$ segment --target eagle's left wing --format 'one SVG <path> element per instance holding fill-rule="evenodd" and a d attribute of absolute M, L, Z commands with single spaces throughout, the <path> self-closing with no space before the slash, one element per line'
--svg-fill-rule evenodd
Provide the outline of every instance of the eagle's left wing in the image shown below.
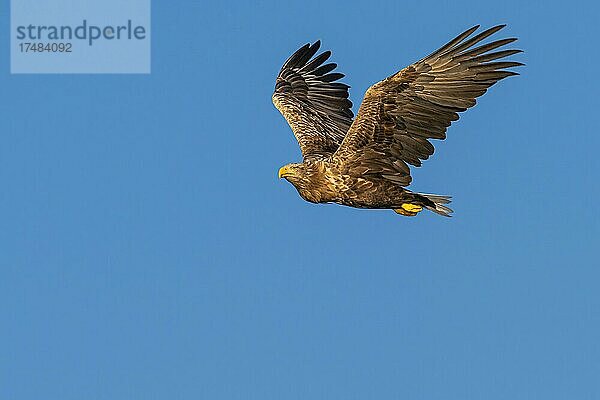
<path fill-rule="evenodd" d="M 290 126 L 300 146 L 304 158 L 319 157 L 327 157 L 334 153 L 339 146 L 352 122 L 353 114 L 351 110 L 352 104 L 348 98 L 348 85 L 334 81 L 341 79 L 345 75 L 332 71 L 338 66 L 334 63 L 322 64 L 332 55 L 329 50 L 313 58 L 320 46 L 320 40 L 311 45 L 307 44 L 295 52 L 284 64 L 276 80 L 275 90 L 272 99 L 274 104 L 286 119 Z"/>
<path fill-rule="evenodd" d="M 445 139 L 447 129 L 451 123 L 459 118 L 459 114 L 476 104 L 476 98 L 484 94 L 488 88 L 503 78 L 518 74 L 505 69 L 523 64 L 517 62 L 500 60 L 521 51 L 514 49 L 493 51 L 516 40 L 515 38 L 501 39 L 477 47 L 473 47 L 505 26 L 499 25 L 472 36 L 479 26 L 469 29 L 430 55 L 369 88 L 366 93 L 357 116 L 334 157 L 343 168 L 344 173 L 355 176 L 375 175 L 406 187 L 412 181 L 407 163 L 417 167 L 435 151 L 429 139 Z"/>

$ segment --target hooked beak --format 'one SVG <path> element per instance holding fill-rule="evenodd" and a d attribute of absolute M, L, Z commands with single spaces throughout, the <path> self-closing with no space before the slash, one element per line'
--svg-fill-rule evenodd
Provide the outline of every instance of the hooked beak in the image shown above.
<path fill-rule="evenodd" d="M 278 174 L 279 179 L 283 178 L 287 176 L 291 175 L 291 170 L 288 166 L 284 166 L 279 169 Z"/>

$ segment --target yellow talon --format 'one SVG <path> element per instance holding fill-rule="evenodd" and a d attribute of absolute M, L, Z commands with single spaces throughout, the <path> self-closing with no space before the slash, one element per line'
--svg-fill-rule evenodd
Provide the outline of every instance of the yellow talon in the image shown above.
<path fill-rule="evenodd" d="M 418 212 L 422 211 L 422 206 L 412 204 L 408 203 L 405 203 L 400 206 L 403 208 L 398 209 L 394 209 L 395 212 L 402 215 L 407 216 L 416 216 Z"/>
<path fill-rule="evenodd" d="M 423 210 L 422 206 L 412 204 L 408 203 L 406 203 L 401 205 L 401 207 L 408 212 L 417 213 Z"/>

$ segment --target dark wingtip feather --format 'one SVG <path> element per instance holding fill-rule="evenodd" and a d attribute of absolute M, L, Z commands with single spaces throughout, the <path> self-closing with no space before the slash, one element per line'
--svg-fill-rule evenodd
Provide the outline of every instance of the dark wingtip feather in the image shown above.
<path fill-rule="evenodd" d="M 325 51 L 308 61 L 300 70 L 301 71 L 313 71 L 322 64 L 329 59 L 331 55 L 331 51 Z"/>
<path fill-rule="evenodd" d="M 319 49 L 321 45 L 321 41 L 320 40 L 316 40 L 311 46 L 309 46 L 312 51 L 314 49 L 315 54 Z"/>
<path fill-rule="evenodd" d="M 313 43 L 314 44 L 307 43 L 294 52 L 286 61 L 282 66 L 281 71 L 288 68 L 300 67 L 306 64 L 316 53 L 319 50 L 321 43 L 320 39 Z"/>
<path fill-rule="evenodd" d="M 301 56 L 303 54 L 310 48 L 310 43 L 307 43 L 294 52 L 284 63 L 281 69 L 281 71 L 285 70 L 286 68 L 291 67 L 297 63 L 297 61 Z"/>
<path fill-rule="evenodd" d="M 342 79 L 345 75 L 341 73 L 335 72 L 333 72 L 322 76 L 321 79 L 324 82 L 333 82 L 337 80 Z"/>
<path fill-rule="evenodd" d="M 440 55 L 445 52 L 449 50 L 463 41 L 475 32 L 481 25 L 476 25 L 463 32 L 447 43 L 430 54 L 424 58 L 434 57 Z"/>
<path fill-rule="evenodd" d="M 337 67 L 337 63 L 330 63 L 328 64 L 322 65 L 318 67 L 312 71 L 315 76 L 319 76 L 323 75 L 332 71 Z"/>

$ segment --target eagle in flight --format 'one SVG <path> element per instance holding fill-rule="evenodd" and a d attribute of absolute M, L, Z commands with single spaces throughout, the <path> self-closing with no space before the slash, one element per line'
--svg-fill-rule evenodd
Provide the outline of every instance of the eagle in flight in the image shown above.
<path fill-rule="evenodd" d="M 409 164 L 416 167 L 435 152 L 430 139 L 445 140 L 447 128 L 459 118 L 459 114 L 476 104 L 476 98 L 501 79 L 518 74 L 506 69 L 524 64 L 504 59 L 522 50 L 500 48 L 518 39 L 506 38 L 475 46 L 501 29 L 506 25 L 498 25 L 475 35 L 479 25 L 467 30 L 433 53 L 370 87 L 366 92 L 356 118 L 351 110 L 352 104 L 348 97 L 348 85 L 338 82 L 344 75 L 335 71 L 336 63 L 325 63 L 331 55 L 330 50 L 316 55 L 321 41 L 304 45 L 285 62 L 277 78 L 272 100 L 289 124 L 299 144 L 304 162 L 287 164 L 279 170 L 279 178 L 284 178 L 296 188 L 302 198 L 313 203 L 335 203 L 352 207 L 372 209 L 391 209 L 404 216 L 414 216 L 425 208 L 443 216 L 450 216 L 452 210 L 445 205 L 451 201 L 449 196 L 413 192 L 405 188 L 411 183 Z"/>

